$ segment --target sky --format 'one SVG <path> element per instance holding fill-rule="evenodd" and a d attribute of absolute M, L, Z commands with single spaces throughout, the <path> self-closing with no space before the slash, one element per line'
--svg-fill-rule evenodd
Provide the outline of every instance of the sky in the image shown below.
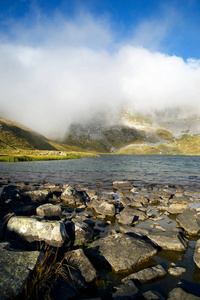
<path fill-rule="evenodd" d="M 0 116 L 23 124 L 49 137 L 59 137 L 65 134 L 70 124 L 74 122 L 84 122 L 99 113 L 113 112 L 114 114 L 124 106 L 133 106 L 133 111 L 146 112 L 181 108 L 186 117 L 200 112 L 200 17 L 200 0 L 194 0 L 83 0 L 0 0 Z"/>

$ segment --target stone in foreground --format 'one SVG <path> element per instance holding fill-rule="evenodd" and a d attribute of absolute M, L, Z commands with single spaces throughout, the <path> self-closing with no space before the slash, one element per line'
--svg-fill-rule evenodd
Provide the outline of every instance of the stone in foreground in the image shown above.
<path fill-rule="evenodd" d="M 112 294 L 114 300 L 129 300 L 138 298 L 138 290 L 133 281 L 129 280 L 126 283 L 121 285 L 117 287 L 114 288 L 118 290 Z"/>
<path fill-rule="evenodd" d="M 168 300 L 176 300 L 174 299 L 179 300 L 199 300 L 200 298 L 200 297 L 190 294 L 184 291 L 182 288 L 178 287 L 176 288 L 174 288 L 169 294 Z"/>
<path fill-rule="evenodd" d="M 45 203 L 47 204 L 42 205 L 38 207 L 37 206 L 36 212 L 39 217 L 48 217 L 46 218 L 51 217 L 49 218 L 56 217 L 61 217 L 62 213 L 61 206 L 59 205 L 54 205 L 50 203 Z"/>
<path fill-rule="evenodd" d="M 94 281 L 97 277 L 98 276 L 96 271 L 95 269 L 89 260 L 84 253 L 82 249 L 76 249 L 78 250 L 73 250 L 69 252 L 65 255 L 65 259 L 70 266 L 76 270 L 80 270 L 82 277 L 84 278 L 87 283 Z"/>
<path fill-rule="evenodd" d="M 189 235 L 195 235 L 199 233 L 200 229 L 200 221 L 197 217 L 196 209 L 188 208 L 182 214 L 177 216 L 176 220 L 184 229 Z"/>
<path fill-rule="evenodd" d="M 10 248 L 10 244 L 8 242 L 0 243 L 0 299 L 6 299 L 13 298 L 19 295 L 22 291 L 30 272 L 34 269 L 40 255 L 40 251 L 22 251 Z"/>
<path fill-rule="evenodd" d="M 61 222 L 57 221 L 47 221 L 43 219 L 36 217 L 24 217 L 16 216 L 11 218 L 8 222 L 7 227 L 7 233 L 6 233 L 8 240 L 19 240 L 24 241 L 29 243 L 36 242 L 45 241 L 49 245 L 55 247 L 60 247 L 64 245 L 68 238 L 65 228 L 65 224 Z"/>
<path fill-rule="evenodd" d="M 159 246 L 163 248 L 161 249 L 168 250 L 181 251 L 185 251 L 187 248 L 187 240 L 178 232 L 169 231 L 165 232 L 155 231 L 153 231 L 148 234 L 148 238 Z"/>
<path fill-rule="evenodd" d="M 157 253 L 157 249 L 152 246 L 144 241 L 125 234 L 118 233 L 110 235 L 100 239 L 94 242 L 90 245 L 90 254 L 100 260 L 103 258 L 107 261 L 115 272 L 119 272 L 131 269 L 143 262 L 147 261 Z M 97 253 L 100 252 L 100 255 Z"/>
<path fill-rule="evenodd" d="M 123 283 L 127 281 L 128 280 L 135 280 L 139 281 L 140 284 L 143 284 L 158 278 L 162 277 L 166 275 L 166 272 L 164 268 L 160 265 L 157 265 L 152 267 L 146 268 L 138 272 L 131 274 L 123 279 L 122 282 Z"/>

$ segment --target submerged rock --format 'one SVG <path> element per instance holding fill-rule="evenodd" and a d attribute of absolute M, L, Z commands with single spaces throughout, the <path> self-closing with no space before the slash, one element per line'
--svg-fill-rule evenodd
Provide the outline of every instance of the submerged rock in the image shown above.
<path fill-rule="evenodd" d="M 65 224 L 59 221 L 49 221 L 36 217 L 21 217 L 17 216 L 9 219 L 7 225 L 7 229 L 6 236 L 8 239 L 8 241 L 18 241 L 16 240 L 23 241 L 30 243 L 35 242 L 45 241 L 49 245 L 55 247 L 62 247 L 68 239 L 67 233 L 65 229 Z"/>
<path fill-rule="evenodd" d="M 117 233 L 117 234 L 110 235 L 100 239 L 90 244 L 90 254 L 96 258 L 103 261 L 107 261 L 114 271 L 115 272 L 119 272 L 127 270 L 132 268 L 141 263 L 147 261 L 157 253 L 157 249 L 152 246 L 144 241 L 140 239 L 130 236 L 126 234 Z"/>
<path fill-rule="evenodd" d="M 22 251 L 10 248 L 10 244 L 7 242 L 3 242 L 5 243 L 0 243 L 0 299 L 8 299 L 13 298 L 19 295 L 22 291 L 26 282 L 28 277 L 35 267 L 37 262 L 40 255 L 40 251 Z"/>

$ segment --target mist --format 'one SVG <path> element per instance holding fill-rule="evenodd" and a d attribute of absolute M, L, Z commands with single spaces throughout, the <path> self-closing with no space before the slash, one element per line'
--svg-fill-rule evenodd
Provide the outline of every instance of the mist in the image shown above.
<path fill-rule="evenodd" d="M 104 18 L 95 19 L 91 14 L 82 12 L 72 19 L 66 19 L 58 13 L 51 19 L 41 15 L 37 20 L 27 26 L 28 21 L 24 20 L 16 25 L 10 20 L 8 35 L 0 33 L 0 116 L 16 121 L 50 138 L 60 138 L 66 133 L 70 125 L 75 122 L 86 122 L 98 114 L 105 115 L 109 112 L 109 118 L 114 119 L 120 109 L 126 106 L 133 107 L 133 111 L 150 114 L 156 111 L 164 111 L 168 109 L 172 112 L 179 108 L 184 112 L 184 117 L 190 116 L 194 113 L 199 115 L 200 109 L 200 61 L 190 58 L 185 61 L 181 57 L 168 55 L 138 42 L 138 30 L 134 40 L 134 35 L 128 40 L 117 42 L 116 33 L 112 30 L 108 19 Z"/>

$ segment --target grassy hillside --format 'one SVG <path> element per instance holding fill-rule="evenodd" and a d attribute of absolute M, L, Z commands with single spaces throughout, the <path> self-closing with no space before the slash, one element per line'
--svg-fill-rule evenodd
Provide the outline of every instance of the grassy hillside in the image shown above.
<path fill-rule="evenodd" d="M 200 155 L 200 137 L 199 135 L 196 135 L 192 136 L 184 136 L 178 140 L 172 142 L 154 145 L 140 144 L 136 144 L 136 143 L 123 148 L 116 152 L 116 154 L 125 154 L 146 155 Z"/>
<path fill-rule="evenodd" d="M 58 149 L 56 144 L 52 144 L 43 136 L 26 128 L 19 124 L 11 121 L 8 121 L 4 119 L 0 119 L 0 149 L 22 149 L 24 150 L 28 149 L 35 150 L 33 149 L 44 150 L 56 150 Z"/>

